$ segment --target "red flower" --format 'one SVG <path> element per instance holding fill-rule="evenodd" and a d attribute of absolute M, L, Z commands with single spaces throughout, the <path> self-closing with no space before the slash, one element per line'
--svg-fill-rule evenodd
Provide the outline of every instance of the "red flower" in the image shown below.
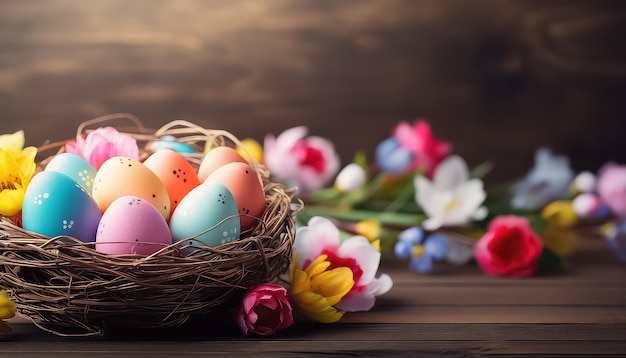
<path fill-rule="evenodd" d="M 254 287 L 248 290 L 244 295 L 238 311 L 237 322 L 240 329 L 246 335 L 250 332 L 260 335 L 269 335 L 275 333 L 292 325 L 293 321 L 292 308 L 287 297 L 287 292 L 285 288 L 279 285 L 273 284 L 262 284 Z"/>
<path fill-rule="evenodd" d="M 495 217 L 489 224 L 488 231 L 478 242 L 474 248 L 474 256 L 485 274 L 515 277 L 526 277 L 532 275 L 536 269 L 537 259 L 542 249 L 540 238 L 531 228 L 527 219 L 512 215 Z"/>

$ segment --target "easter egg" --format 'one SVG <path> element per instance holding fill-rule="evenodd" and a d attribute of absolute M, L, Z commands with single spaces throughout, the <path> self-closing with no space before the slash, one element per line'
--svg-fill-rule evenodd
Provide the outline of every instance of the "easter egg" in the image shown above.
<path fill-rule="evenodd" d="M 241 232 L 245 231 L 257 224 L 266 207 L 264 191 L 257 174 L 247 163 L 233 162 L 221 166 L 208 176 L 204 183 L 211 182 L 221 183 L 226 186 L 232 194 L 237 205 L 240 216 L 241 226 Z"/>
<path fill-rule="evenodd" d="M 150 255 L 172 243 L 169 227 L 159 211 L 149 201 L 133 196 L 123 196 L 114 200 L 103 214 L 98 226 L 96 236 L 96 251 L 107 254 L 129 254 Z"/>
<path fill-rule="evenodd" d="M 170 149 L 164 149 L 150 155 L 143 163 L 149 169 L 156 174 L 167 190 L 170 201 L 170 210 L 173 211 L 187 193 L 200 184 L 198 177 L 194 168 L 184 156 Z"/>
<path fill-rule="evenodd" d="M 189 241 L 189 245 L 194 246 L 204 245 L 215 246 L 239 239 L 240 231 L 240 222 L 237 205 L 234 198 L 226 186 L 218 183 L 203 183 L 190 191 L 181 201 L 170 219 L 170 229 L 173 241 L 178 242 L 185 239 L 194 238 Z"/>
<path fill-rule="evenodd" d="M 65 236 L 71 236 L 86 243 L 95 241 L 96 230 L 101 217 L 101 213 L 96 203 L 84 188 L 64 174 L 53 171 L 42 171 L 33 177 L 25 192 L 22 209 L 22 225 L 25 230 L 34 232 L 48 237 Z"/>
<path fill-rule="evenodd" d="M 147 167 L 142 163 L 137 160 L 123 156 L 115 156 L 105 161 L 96 174 L 92 195 L 102 213 L 104 213 L 114 200 L 120 197 L 128 195 L 135 196 L 148 201 L 158 209 L 164 219 L 168 221 L 170 214 L 170 198 L 164 185 L 157 176 Z"/>
<path fill-rule="evenodd" d="M 198 170 L 198 177 L 200 182 L 204 182 L 208 176 L 218 168 L 229 163 L 236 162 L 247 163 L 247 161 L 233 148 L 226 146 L 218 146 L 209 151 L 202 160 Z"/>
<path fill-rule="evenodd" d="M 84 159 L 76 154 L 70 153 L 60 153 L 52 158 L 45 168 L 45 171 L 55 171 L 64 174 L 69 177 L 85 189 L 89 193 L 91 194 L 97 170 Z"/>

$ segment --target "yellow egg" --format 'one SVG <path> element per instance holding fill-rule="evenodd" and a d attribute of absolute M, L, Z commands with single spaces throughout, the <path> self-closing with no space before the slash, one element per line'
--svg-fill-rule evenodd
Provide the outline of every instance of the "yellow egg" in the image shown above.
<path fill-rule="evenodd" d="M 102 213 L 118 198 L 129 195 L 141 198 L 149 202 L 156 207 L 165 220 L 169 219 L 171 209 L 169 196 L 165 186 L 153 172 L 142 163 L 132 158 L 121 156 L 117 156 L 109 159 L 102 164 L 95 177 L 92 195 Z"/>

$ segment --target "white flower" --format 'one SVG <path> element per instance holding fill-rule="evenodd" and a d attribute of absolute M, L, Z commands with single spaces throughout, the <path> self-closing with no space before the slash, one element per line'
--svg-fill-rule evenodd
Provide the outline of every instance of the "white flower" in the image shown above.
<path fill-rule="evenodd" d="M 596 186 L 596 176 L 592 173 L 588 171 L 583 171 L 576 176 L 573 181 L 573 185 L 575 189 L 582 193 L 591 193 L 595 192 Z"/>
<path fill-rule="evenodd" d="M 336 178 L 335 183 L 335 187 L 337 190 L 345 192 L 350 191 L 357 189 L 365 183 L 366 177 L 365 169 L 355 163 L 351 163 L 340 171 Z"/>
<path fill-rule="evenodd" d="M 432 183 L 424 176 L 419 175 L 415 177 L 416 201 L 428 217 L 422 224 L 426 230 L 435 230 L 443 226 L 458 226 L 467 224 L 471 219 L 480 220 L 487 216 L 487 209 L 481 206 L 486 196 L 483 186 L 483 182 L 479 179 L 469 179 L 469 170 L 464 160 L 457 155 L 452 155 L 443 160 L 435 171 Z"/>
<path fill-rule="evenodd" d="M 321 254 L 326 254 L 333 267 L 348 267 L 353 271 L 355 283 L 351 291 L 335 306 L 339 309 L 352 312 L 357 311 L 367 311 L 373 307 L 376 297 L 389 291 L 393 284 L 390 276 L 385 274 L 375 277 L 379 267 L 381 256 L 380 252 L 372 246 L 364 236 L 353 236 L 341 242 L 338 228 L 329 219 L 321 217 L 312 217 L 306 225 L 297 229 L 294 245 L 294 250 L 297 254 L 299 268 L 304 269 Z"/>

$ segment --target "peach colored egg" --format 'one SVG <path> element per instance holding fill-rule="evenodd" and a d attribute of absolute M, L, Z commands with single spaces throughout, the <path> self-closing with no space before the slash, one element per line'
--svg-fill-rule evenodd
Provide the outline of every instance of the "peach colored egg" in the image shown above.
<path fill-rule="evenodd" d="M 257 224 L 265 209 L 266 205 L 264 192 L 256 172 L 247 163 L 233 162 L 221 166 L 214 171 L 206 178 L 205 182 L 217 182 L 222 184 L 227 187 L 232 194 L 239 210 L 241 226 L 241 232 L 245 231 L 251 228 Z"/>
<path fill-rule="evenodd" d="M 201 162 L 198 172 L 198 177 L 200 182 L 204 182 L 208 176 L 218 168 L 229 163 L 236 162 L 247 163 L 247 161 L 233 148 L 226 146 L 220 146 L 212 149 L 207 153 Z"/>
<path fill-rule="evenodd" d="M 158 151 L 149 156 L 144 162 L 144 165 L 154 172 L 164 185 L 169 195 L 171 212 L 173 212 L 183 198 L 188 193 L 194 188 L 200 184 L 198 177 L 195 170 L 189 161 L 182 155 L 172 150 L 167 149 Z"/>
<path fill-rule="evenodd" d="M 171 209 L 169 196 L 164 185 L 157 176 L 147 167 L 142 163 L 137 160 L 123 156 L 117 156 L 109 159 L 102 164 L 96 175 L 92 192 L 92 196 L 103 214 L 115 199 L 120 197 L 129 195 L 141 198 L 151 203 L 158 210 L 165 220 L 169 219 Z"/>

